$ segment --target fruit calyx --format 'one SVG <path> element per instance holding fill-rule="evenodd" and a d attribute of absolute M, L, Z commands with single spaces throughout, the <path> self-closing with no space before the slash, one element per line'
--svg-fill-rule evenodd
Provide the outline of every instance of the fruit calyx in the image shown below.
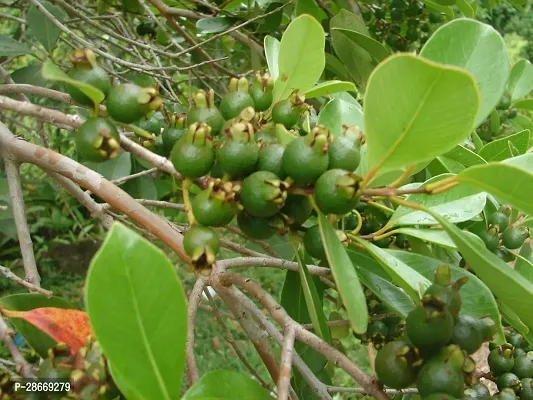
<path fill-rule="evenodd" d="M 94 68 L 98 66 L 95 53 L 90 49 L 76 49 L 73 53 L 68 56 L 73 65 L 74 69 L 90 69 Z"/>
<path fill-rule="evenodd" d="M 310 133 L 305 136 L 305 141 L 315 152 L 319 153 L 323 153 L 327 152 L 331 143 L 331 137 L 330 132 L 328 128 L 322 125 L 318 125 L 313 127 Z"/>
<path fill-rule="evenodd" d="M 185 136 L 185 142 L 201 147 L 213 147 L 213 138 L 211 135 L 211 127 L 204 123 L 194 123 L 190 125 L 188 130 Z"/>
<path fill-rule="evenodd" d="M 214 91 L 211 89 L 207 92 L 203 90 L 199 90 L 192 95 L 193 108 L 206 109 L 215 108 Z"/>
<path fill-rule="evenodd" d="M 152 87 L 147 88 L 142 88 L 138 97 L 138 103 L 141 107 L 145 113 L 156 110 L 161 108 L 163 104 L 163 99 L 160 97 L 157 89 Z"/>

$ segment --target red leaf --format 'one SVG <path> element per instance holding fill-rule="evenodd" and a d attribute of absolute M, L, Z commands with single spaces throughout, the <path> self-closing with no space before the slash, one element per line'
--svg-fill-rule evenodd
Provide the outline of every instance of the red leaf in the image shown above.
<path fill-rule="evenodd" d="M 87 337 L 93 334 L 90 325 L 87 313 L 79 310 L 48 307 L 46 308 L 39 308 L 23 312 L 6 310 L 4 309 L 0 310 L 0 314 L 10 318 L 21 318 L 35 326 L 50 336 L 58 342 L 66 343 L 69 347 L 72 354 L 74 354 L 82 347 L 86 345 Z"/>

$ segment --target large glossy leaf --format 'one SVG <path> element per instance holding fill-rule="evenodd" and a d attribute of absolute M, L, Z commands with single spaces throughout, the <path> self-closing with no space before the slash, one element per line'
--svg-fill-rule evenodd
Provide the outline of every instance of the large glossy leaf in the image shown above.
<path fill-rule="evenodd" d="M 0 298 L 0 308 L 15 311 L 26 311 L 44 307 L 51 307 L 68 309 L 73 307 L 67 301 L 61 298 L 57 297 L 48 298 L 41 294 L 34 293 L 30 294 L 18 294 L 7 296 Z M 10 321 L 18 332 L 24 337 L 26 341 L 41 357 L 46 358 L 48 355 L 48 349 L 52 348 L 57 343 L 51 337 L 30 323 L 22 319 L 17 318 Z"/>
<path fill-rule="evenodd" d="M 483 211 L 486 201 L 486 195 L 473 188 L 466 185 L 460 185 L 442 193 L 434 195 L 422 194 L 412 194 L 407 197 L 408 201 L 423 205 L 438 213 L 454 223 L 466 221 L 471 219 Z M 406 225 L 432 225 L 438 222 L 425 212 L 404 206 L 400 206 L 395 211 L 391 218 L 391 220 L 395 226 Z M 427 181 L 425 185 L 436 182 L 451 176 L 451 174 L 444 174 L 432 178 Z"/>
<path fill-rule="evenodd" d="M 471 74 L 458 68 L 437 64 L 409 54 L 397 54 L 387 59 L 376 68 L 369 80 L 364 103 L 365 131 L 367 139 L 369 167 L 379 168 L 384 172 L 427 161 L 452 149 L 472 131 L 479 104 L 479 93 L 475 82 Z M 388 117 L 383 118 L 385 109 Z"/>
<path fill-rule="evenodd" d="M 384 250 L 374 245 L 370 242 L 359 238 L 357 242 L 361 243 L 383 268 L 395 284 L 401 288 L 410 296 L 413 301 L 417 302 L 428 287 L 430 286 L 431 282 L 416 271 L 395 257 L 391 255 Z"/>
<path fill-rule="evenodd" d="M 328 261 L 339 293 L 347 312 L 351 327 L 357 333 L 365 333 L 368 323 L 368 312 L 366 302 L 366 298 L 356 271 L 351 262 L 344 247 L 339 240 L 334 229 L 325 215 L 319 212 L 318 218 L 321 235 Z"/>
<path fill-rule="evenodd" d="M 181 399 L 184 400 L 232 400 L 236 399 L 249 400 L 271 400 L 272 398 L 269 392 L 262 388 L 257 382 L 250 378 L 237 372 L 226 370 L 216 370 L 206 374 L 188 390 Z"/>
<path fill-rule="evenodd" d="M 432 229 L 410 228 L 400 228 L 395 230 L 397 233 L 415 237 L 424 241 L 433 243 L 446 248 L 456 249 L 456 245 L 446 232 L 446 231 L 439 229 Z"/>
<path fill-rule="evenodd" d="M 350 91 L 355 92 L 356 90 L 355 85 L 351 82 L 342 81 L 336 80 L 331 81 L 327 81 L 316 85 L 304 93 L 306 98 L 312 98 L 322 96 L 326 96 L 334 93 L 346 91 Z"/>
<path fill-rule="evenodd" d="M 319 21 L 321 21 L 328 18 L 328 16 L 317 4 L 315 0 L 297 0 L 296 4 L 295 11 L 296 16 L 299 16 L 303 14 L 308 14 L 312 16 Z"/>
<path fill-rule="evenodd" d="M 153 178 L 149 176 L 141 176 L 131 180 L 126 183 L 123 188 L 133 197 L 139 199 L 157 200 L 157 189 Z"/>
<path fill-rule="evenodd" d="M 0 35 L 0 56 L 16 56 L 20 55 L 29 54 L 33 51 L 31 49 L 26 43 L 20 43 L 14 39 L 9 36 L 5 35 Z"/>
<path fill-rule="evenodd" d="M 378 65 L 368 52 L 340 32 L 333 28 L 341 28 L 359 32 L 364 35 L 369 36 L 365 23 L 358 16 L 346 10 L 342 10 L 330 20 L 330 31 L 333 47 L 337 56 L 342 62 L 353 79 L 356 85 L 360 89 L 364 89 L 371 72 Z"/>
<path fill-rule="evenodd" d="M 196 27 L 199 32 L 204 33 L 216 33 L 221 32 L 228 28 L 232 25 L 232 21 L 228 18 L 224 17 L 209 17 L 200 19 L 196 23 Z"/>
<path fill-rule="evenodd" d="M 456 176 L 457 181 L 470 185 L 478 189 L 491 193 L 499 199 L 528 214 L 533 214 L 533 202 L 530 201 L 533 197 L 533 154 L 529 153 L 524 155 L 508 159 L 502 162 L 492 162 L 485 165 L 475 166 L 465 170 Z"/>
<path fill-rule="evenodd" d="M 96 88 L 85 83 L 78 81 L 72 79 L 50 60 L 43 63 L 42 71 L 41 72 L 44 79 L 54 81 L 58 81 L 62 82 L 67 83 L 77 88 L 81 91 L 95 103 L 100 103 L 104 100 L 105 96 L 103 92 Z"/>
<path fill-rule="evenodd" d="M 26 18 L 30 32 L 44 47 L 49 52 L 54 48 L 61 32 L 61 30 L 52 22 L 36 7 L 33 4 L 29 9 Z M 50 3 L 49 1 L 41 1 L 42 6 L 48 11 L 61 23 L 63 22 L 66 16 L 65 12 L 59 7 Z"/>
<path fill-rule="evenodd" d="M 279 75 L 275 82 L 273 96 L 273 104 L 286 98 L 295 90 L 305 92 L 314 86 L 320 77 L 324 69 L 325 63 L 324 49 L 325 41 L 325 37 L 323 29 L 319 22 L 309 15 L 301 15 L 292 21 L 285 31 L 280 44 L 278 59 L 278 63 Z"/>
<path fill-rule="evenodd" d="M 11 77 L 15 83 L 24 84 L 30 84 L 36 86 L 40 86 L 44 87 L 46 83 L 44 79 L 41 75 L 42 64 L 40 62 L 39 64 L 27 66 L 16 70 L 11 73 Z"/>
<path fill-rule="evenodd" d="M 533 250 L 528 240 L 520 249 L 519 255 L 516 260 L 515 265 L 515 270 L 530 282 L 533 283 Z"/>
<path fill-rule="evenodd" d="M 402 317 L 405 318 L 408 314 L 415 306 L 411 298 L 402 289 L 390 282 L 390 278 L 380 265 L 369 253 L 354 246 L 349 246 L 347 251 L 349 256 L 357 270 L 358 275 L 363 284 L 388 307 Z"/>
<path fill-rule="evenodd" d="M 349 38 L 353 42 L 358 46 L 365 50 L 375 61 L 380 62 L 387 58 L 390 54 L 387 48 L 377 41 L 373 39 L 367 35 L 363 33 L 353 30 L 341 28 L 333 28 L 331 32 L 338 32 L 343 34 Z"/>
<path fill-rule="evenodd" d="M 125 152 L 121 152 L 118 157 L 114 158 L 115 159 L 105 161 L 101 163 L 85 162 L 84 165 L 93 170 L 99 173 L 107 179 L 112 180 L 118 179 L 122 177 L 130 175 L 132 166 L 130 153 Z"/>
<path fill-rule="evenodd" d="M 332 135 L 337 136 L 341 134 L 343 129 L 342 126 L 345 125 L 351 126 L 355 125 L 364 130 L 364 120 L 363 113 L 360 106 L 338 99 L 332 99 L 323 107 L 318 116 L 318 123 L 329 128 Z"/>
<path fill-rule="evenodd" d="M 460 291 L 462 302 L 461 313 L 468 314 L 478 317 L 490 316 L 496 322 L 500 338 L 503 339 L 503 328 L 500 321 L 498 307 L 494 296 L 486 285 L 476 276 L 464 269 L 453 265 L 449 265 L 452 275 L 452 279 L 456 280 L 464 276 L 468 277 L 467 283 L 462 287 Z M 444 263 L 439 260 L 414 253 L 395 250 L 388 250 L 386 251 L 405 263 L 428 279 L 433 280 L 434 274 L 438 266 Z"/>
<path fill-rule="evenodd" d="M 270 74 L 273 79 L 276 80 L 279 74 L 278 63 L 278 58 L 279 54 L 280 44 L 279 40 L 271 36 L 266 35 L 264 39 L 264 43 L 265 53 Z"/>
<path fill-rule="evenodd" d="M 471 236 L 466 234 L 457 227 L 435 213 L 432 214 L 448 232 L 456 244 L 459 250 L 467 262 L 476 274 L 492 292 L 496 297 L 510 307 L 525 324 L 529 326 L 533 326 L 533 313 L 531 313 L 531 304 L 533 304 L 533 284 L 528 281 L 494 254 L 487 250 L 485 246 L 473 240 Z"/>
<path fill-rule="evenodd" d="M 479 156 L 483 157 L 487 161 L 501 161 L 513 157 L 513 155 L 509 147 L 510 142 L 517 150 L 519 154 L 523 154 L 529 149 L 530 134 L 529 130 L 523 130 L 523 131 L 495 140 L 486 144 L 479 152 Z"/>
<path fill-rule="evenodd" d="M 116 222 L 112 227 L 103 245 L 94 258 L 89 269 L 86 284 L 86 301 L 87 309 L 94 332 L 110 362 L 119 373 L 144 399 L 176 399 L 180 396 L 181 379 L 185 362 L 185 346 L 187 331 L 187 309 L 184 291 L 175 269 L 164 253 L 139 235 Z"/>
<path fill-rule="evenodd" d="M 509 64 L 507 52 L 503 39 L 495 29 L 488 25 L 472 19 L 456 19 L 442 26 L 433 33 L 422 49 L 420 55 L 423 57 L 439 63 L 448 64 L 464 68 L 473 74 L 479 87 L 480 95 L 480 105 L 476 119 L 476 125 L 480 124 L 487 117 L 503 95 L 509 73 Z M 492 61 L 487 63 L 488 58 Z"/>
<path fill-rule="evenodd" d="M 516 101 L 521 99 L 527 96 L 533 89 L 533 66 L 529 60 L 522 59 L 517 62 L 513 67 L 510 74 L 508 84 L 507 84 L 509 93 L 511 94 L 512 101 Z"/>
<path fill-rule="evenodd" d="M 533 110 L 533 99 L 527 98 L 525 99 L 523 99 L 519 100 L 513 104 L 513 108 L 522 109 L 528 110 L 531 111 Z"/>
<path fill-rule="evenodd" d="M 458 145 L 443 155 L 448 159 L 450 159 L 459 163 L 466 167 L 472 166 L 473 165 L 484 164 L 487 162 L 482 157 L 461 145 Z"/>

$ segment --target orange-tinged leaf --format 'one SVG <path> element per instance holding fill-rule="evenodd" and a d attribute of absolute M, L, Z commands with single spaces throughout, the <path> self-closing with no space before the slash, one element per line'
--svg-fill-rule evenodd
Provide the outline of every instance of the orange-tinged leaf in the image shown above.
<path fill-rule="evenodd" d="M 72 354 L 75 354 L 81 347 L 85 346 L 88 336 L 93 334 L 91 329 L 87 313 L 79 310 L 48 307 L 46 308 L 39 308 L 27 311 L 13 311 L 1 309 L 0 314 L 9 318 L 21 318 L 35 326 L 50 336 L 58 342 L 66 343 L 69 347 Z"/>

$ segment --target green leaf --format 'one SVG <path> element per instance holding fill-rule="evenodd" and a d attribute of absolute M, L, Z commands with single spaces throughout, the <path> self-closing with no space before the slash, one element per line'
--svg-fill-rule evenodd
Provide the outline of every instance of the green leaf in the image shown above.
<path fill-rule="evenodd" d="M 0 298 L 0 308 L 4 308 L 8 310 L 17 311 L 26 311 L 38 308 L 46 307 L 65 308 L 73 308 L 71 304 L 62 298 L 56 297 L 49 298 L 42 294 L 33 293 L 31 294 L 15 294 Z M 19 333 L 24 337 L 26 341 L 41 357 L 46 358 L 48 355 L 48 350 L 56 345 L 56 341 L 38 328 L 22 319 L 14 318 L 9 321 Z"/>
<path fill-rule="evenodd" d="M 456 178 L 459 182 L 470 185 L 480 190 L 488 192 L 492 194 L 502 201 L 510 204 L 515 208 L 528 214 L 533 214 L 533 204 L 531 200 L 533 197 L 533 154 L 529 153 L 524 155 L 508 159 L 502 162 L 493 162 L 483 165 L 474 166 L 458 174 Z"/>
<path fill-rule="evenodd" d="M 486 201 L 486 194 L 480 192 L 474 188 L 464 185 L 459 185 L 444 192 L 435 195 L 421 194 L 412 194 L 407 197 L 407 201 L 419 204 L 429 208 L 438 213 L 453 223 L 463 222 L 471 219 L 483 211 Z M 390 220 L 394 226 L 409 225 L 432 225 L 438 222 L 425 212 L 408 207 L 400 206 L 395 211 Z M 443 174 L 432 178 L 425 182 L 424 185 L 430 184 L 452 176 L 451 174 Z"/>
<path fill-rule="evenodd" d="M 533 109 L 533 99 L 522 99 L 513 104 L 514 109 L 515 108 L 528 110 L 532 111 Z"/>
<path fill-rule="evenodd" d="M 99 104 L 104 100 L 105 96 L 103 92 L 96 88 L 85 83 L 78 81 L 72 79 L 50 60 L 46 60 L 43 64 L 41 73 L 44 79 L 54 81 L 58 81 L 62 82 L 67 83 L 77 88 L 81 91 L 92 100 L 95 104 Z"/>
<path fill-rule="evenodd" d="M 496 297 L 510 307 L 525 324 L 529 326 L 533 326 L 533 315 L 531 312 L 531 304 L 533 304 L 533 284 L 528 281 L 494 254 L 487 250 L 485 246 L 473 240 L 473 238 L 437 214 L 431 213 L 448 232 L 450 236 L 454 241 L 462 255 L 476 274 L 492 292 Z"/>
<path fill-rule="evenodd" d="M 303 263 L 298 250 L 296 251 L 295 256 L 300 267 L 299 271 L 302 288 L 309 316 L 310 316 L 316 334 L 326 341 L 327 343 L 331 343 L 331 338 L 329 329 L 326 318 L 324 314 L 322 301 L 321 301 L 317 290 L 312 279 L 312 277 L 308 270 L 307 266 Z"/>
<path fill-rule="evenodd" d="M 325 44 L 325 35 L 322 27 L 318 21 L 309 15 L 301 15 L 292 21 L 285 31 L 282 37 L 279 49 L 278 63 L 279 75 L 275 82 L 273 94 L 273 104 L 288 97 L 293 91 L 297 90 L 304 93 L 315 85 L 324 70 L 325 64 L 324 48 Z"/>
<path fill-rule="evenodd" d="M 365 130 L 368 148 L 368 163 L 371 168 L 379 168 L 383 172 L 427 161 L 452 149 L 473 130 L 479 102 L 479 94 L 473 77 L 467 72 L 454 67 L 440 65 L 409 54 L 397 54 L 387 59 L 376 68 L 369 80 L 364 102 Z M 384 119 L 384 109 L 388 117 Z"/>
<path fill-rule="evenodd" d="M 332 73 L 337 77 L 344 80 L 349 80 L 350 76 L 345 66 L 338 58 L 333 55 L 329 53 L 325 53 L 326 59 L 326 69 Z"/>
<path fill-rule="evenodd" d="M 54 49 L 60 34 L 61 30 L 52 22 L 36 7 L 33 4 L 29 9 L 26 18 L 29 30 L 34 37 L 41 43 L 48 52 Z M 58 22 L 63 23 L 66 17 L 66 15 L 62 8 L 52 4 L 48 1 L 41 1 L 42 6 L 54 16 Z"/>
<path fill-rule="evenodd" d="M 15 83 L 22 84 L 30 84 L 36 86 L 44 87 L 46 85 L 46 81 L 44 79 L 41 75 L 42 64 L 40 62 L 39 64 L 27 66 L 16 70 L 11 73 L 11 77 Z"/>
<path fill-rule="evenodd" d="M 522 59 L 515 63 L 511 71 L 507 85 L 508 90 L 511 95 L 511 98 L 513 102 L 520 100 L 527 96 L 533 89 L 533 66 L 529 60 Z"/>
<path fill-rule="evenodd" d="M 502 316 L 506 322 L 510 323 L 515 329 L 523 335 L 527 335 L 529 333 L 529 329 L 520 319 L 512 309 L 505 304 L 499 301 L 499 306 Z"/>
<path fill-rule="evenodd" d="M 276 31 L 281 23 L 283 18 L 283 11 L 281 8 L 279 11 L 269 15 L 263 19 L 259 19 L 257 22 L 258 24 L 256 32 L 266 33 L 270 33 Z M 283 5 L 281 2 L 274 2 L 269 4 L 267 8 L 264 11 L 265 15 Z M 260 65 L 257 69 L 262 68 Z M 252 52 L 252 56 L 256 53 Z M 258 60 L 260 64 L 262 60 Z"/>
<path fill-rule="evenodd" d="M 415 306 L 410 297 L 401 289 L 390 282 L 390 278 L 380 265 L 369 253 L 354 246 L 349 246 L 347 251 L 350 258 L 357 270 L 358 275 L 362 283 L 387 306 L 403 318 L 405 318 L 408 314 Z"/>
<path fill-rule="evenodd" d="M 409 228 L 400 228 L 395 230 L 395 232 L 418 238 L 424 241 L 433 243 L 446 248 L 456 249 L 455 243 L 453 241 L 445 231 L 438 229 L 431 229 Z"/>
<path fill-rule="evenodd" d="M 460 291 L 462 302 L 461 313 L 468 314 L 478 317 L 488 316 L 496 322 L 500 338 L 504 339 L 503 328 L 500 321 L 497 303 L 492 293 L 486 285 L 476 276 L 464 269 L 453 265 L 448 264 L 454 281 L 464 276 L 468 277 L 467 283 L 463 285 Z M 395 250 L 387 250 L 387 252 L 403 262 L 428 279 L 433 280 L 435 272 L 438 266 L 444 264 L 441 260 L 439 260 L 414 253 Z"/>
<path fill-rule="evenodd" d="M 131 158 L 130 154 L 126 152 L 121 152 L 117 158 L 100 163 L 88 162 L 84 162 L 84 165 L 91 169 L 100 174 L 104 177 L 109 180 L 114 180 L 130 175 L 132 167 Z"/>
<path fill-rule="evenodd" d="M 447 5 L 442 5 L 446 3 L 453 5 L 455 4 L 455 0 L 437 0 L 433 1 L 429 0 L 423 0 L 423 1 L 429 9 L 434 11 L 438 13 L 442 13 L 445 14 L 448 19 L 452 19 L 456 18 L 454 13 L 453 8 Z"/>
<path fill-rule="evenodd" d="M 270 393 L 260 386 L 257 382 L 250 378 L 237 372 L 226 370 L 218 370 L 209 372 L 201 377 L 199 381 L 189 388 L 181 399 L 184 400 L 232 400 L 236 399 L 243 400 L 272 400 Z"/>
<path fill-rule="evenodd" d="M 333 47 L 337 56 L 341 61 L 359 89 L 365 89 L 367 81 L 371 73 L 377 64 L 368 52 L 352 41 L 342 33 L 333 28 L 341 28 L 359 32 L 364 35 L 369 36 L 365 23 L 356 15 L 346 10 L 342 10 L 330 20 L 330 31 Z"/>
<path fill-rule="evenodd" d="M 265 55 L 267 62 L 268 68 L 270 72 L 271 77 L 275 80 L 277 80 L 279 74 L 278 63 L 279 54 L 280 48 L 280 41 L 272 36 L 267 35 L 264 39 L 264 43 Z"/>
<path fill-rule="evenodd" d="M 363 33 L 353 30 L 341 28 L 332 28 L 332 32 L 338 32 L 343 34 L 351 40 L 355 44 L 363 49 L 378 63 L 386 59 L 390 54 L 389 50 L 379 42 L 373 39 L 367 35 Z"/>
<path fill-rule="evenodd" d="M 327 81 L 316 85 L 304 93 L 306 98 L 312 98 L 322 96 L 326 96 L 334 93 L 346 91 L 350 91 L 355 92 L 357 91 L 355 86 L 352 82 L 348 82 L 336 80 L 331 81 Z"/>
<path fill-rule="evenodd" d="M 228 28 L 231 27 L 232 23 L 230 19 L 225 17 L 208 17 L 200 19 L 196 23 L 196 27 L 199 33 L 215 33 L 222 32 Z"/>
<path fill-rule="evenodd" d="M 119 373 L 144 399 L 177 399 L 180 395 L 181 380 L 185 362 L 185 345 L 187 333 L 187 309 L 184 291 L 173 265 L 162 251 L 137 234 L 120 224 L 114 223 L 104 243 L 93 259 L 89 269 L 86 284 L 86 306 L 95 335 L 108 359 Z"/>
<path fill-rule="evenodd" d="M 392 281 L 405 291 L 411 298 L 414 302 L 418 302 L 425 290 L 431 285 L 430 281 L 409 266 L 404 263 L 384 250 L 365 240 L 357 238 L 358 243 L 362 244 L 383 268 L 390 277 Z"/>
<path fill-rule="evenodd" d="M 351 126 L 355 125 L 364 130 L 364 120 L 363 113 L 359 105 L 352 104 L 339 99 L 332 99 L 323 107 L 318 116 L 318 124 L 328 127 L 333 136 L 337 136 L 341 135 L 343 129 L 342 126 L 345 125 Z"/>
<path fill-rule="evenodd" d="M 533 121 L 531 121 L 531 119 L 524 115 L 518 114 L 514 119 L 510 120 L 508 120 L 508 122 L 514 130 L 516 132 L 523 131 L 521 130 L 527 129 L 531 132 L 533 132 Z"/>
<path fill-rule="evenodd" d="M 498 103 L 504 92 L 509 72 L 509 64 L 507 52 L 503 39 L 495 29 L 488 25 L 472 19 L 456 19 L 442 26 L 433 33 L 422 49 L 420 55 L 433 61 L 464 68 L 474 75 L 478 85 L 480 94 L 480 103 L 476 118 L 476 126 L 483 122 Z M 485 62 L 490 59 L 490 63 Z"/>
<path fill-rule="evenodd" d="M 0 35 L 0 56 L 17 56 L 27 54 L 31 54 L 32 52 L 31 48 L 25 43 L 20 43 L 14 39 L 9 36 L 5 35 Z"/>
<path fill-rule="evenodd" d="M 157 189 L 154 182 L 153 178 L 149 176 L 141 176 L 129 181 L 124 185 L 124 188 L 133 198 L 140 199 L 157 200 Z"/>
<path fill-rule="evenodd" d="M 467 167 L 474 165 L 483 164 L 487 163 L 484 159 L 479 155 L 464 147 L 459 144 L 443 156 L 454 161 L 458 162 L 464 166 Z"/>
<path fill-rule="evenodd" d="M 366 298 L 356 271 L 352 264 L 345 249 L 339 240 L 334 229 L 324 214 L 318 211 L 318 218 L 321 235 L 327 257 L 328 262 L 332 271 L 339 294 L 347 311 L 348 316 L 352 328 L 355 332 L 360 334 L 366 331 L 368 323 L 368 312 L 366 302 Z"/>
<path fill-rule="evenodd" d="M 315 0 L 297 0 L 295 10 L 295 16 L 299 16 L 303 14 L 308 14 L 312 16 L 319 21 L 321 21 L 328 18 L 328 16 L 317 4 Z"/>
<path fill-rule="evenodd" d="M 530 134 L 529 130 L 523 130 L 523 131 L 495 140 L 486 144 L 479 152 L 479 156 L 483 157 L 487 161 L 501 161 L 513 157 L 509 147 L 509 142 L 518 150 L 519 154 L 523 154 L 529 149 Z"/>
<path fill-rule="evenodd" d="M 515 266 L 515 270 L 526 279 L 533 284 L 533 250 L 530 243 L 526 241 L 521 248 L 519 254 L 516 259 Z"/>
<path fill-rule="evenodd" d="M 456 0 L 456 4 L 458 8 L 465 17 L 471 18 L 475 18 L 475 12 L 471 5 L 465 0 Z"/>

